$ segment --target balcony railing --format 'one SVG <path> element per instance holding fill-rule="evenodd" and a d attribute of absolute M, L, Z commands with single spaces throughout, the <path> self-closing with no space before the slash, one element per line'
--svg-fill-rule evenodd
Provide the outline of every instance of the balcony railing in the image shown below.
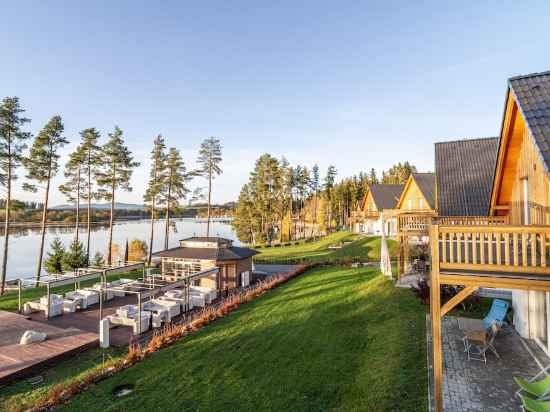
<path fill-rule="evenodd" d="M 504 216 L 453 216 L 437 217 L 432 214 L 425 213 L 413 214 L 403 214 L 399 215 L 399 231 L 403 233 L 413 232 L 419 234 L 428 234 L 430 226 L 434 224 L 443 225 L 450 225 L 454 226 L 458 225 L 463 226 L 500 226 L 508 223 L 508 217 Z"/>
<path fill-rule="evenodd" d="M 437 263 L 441 272 L 450 272 L 458 274 L 465 271 L 478 273 L 489 272 L 497 274 L 545 274 L 550 275 L 550 226 L 511 226 L 507 225 L 487 226 L 441 226 L 433 225 L 430 241 L 437 239 L 439 259 Z"/>

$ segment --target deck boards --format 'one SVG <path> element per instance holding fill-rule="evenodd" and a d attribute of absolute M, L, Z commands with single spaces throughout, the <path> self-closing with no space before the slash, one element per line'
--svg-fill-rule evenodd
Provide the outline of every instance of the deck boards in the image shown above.
<path fill-rule="evenodd" d="M 28 319 L 24 316 L 15 313 L 0 311 L 0 384 L 4 384 L 32 373 L 58 359 L 98 345 L 98 335 L 74 327 L 62 328 L 43 322 L 39 322 Z M 19 345 L 20 336 L 27 330 L 33 330 L 46 333 L 48 337 L 46 341 L 27 345 Z"/>

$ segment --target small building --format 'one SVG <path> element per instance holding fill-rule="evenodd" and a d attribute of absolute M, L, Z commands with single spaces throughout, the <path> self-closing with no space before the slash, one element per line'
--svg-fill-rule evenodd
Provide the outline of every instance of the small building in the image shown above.
<path fill-rule="evenodd" d="M 252 249 L 234 246 L 232 240 L 219 237 L 192 237 L 180 240 L 180 246 L 152 254 L 156 259 L 160 259 L 161 270 L 163 275 L 176 279 L 194 273 L 218 266 L 220 270 L 216 278 L 206 278 L 200 279 L 200 286 L 204 286 L 224 290 L 231 289 L 243 286 L 252 275 L 253 265 L 252 258 L 257 252 Z"/>
<path fill-rule="evenodd" d="M 402 213 L 424 213 L 435 214 L 435 173 L 412 173 L 409 177 L 402 191 L 396 208 Z"/>
<path fill-rule="evenodd" d="M 399 184 L 370 184 L 358 209 L 354 214 L 353 219 L 353 229 L 355 233 L 371 235 L 381 235 L 383 229 L 386 236 L 395 236 L 397 232 L 396 205 L 404 186 Z"/>

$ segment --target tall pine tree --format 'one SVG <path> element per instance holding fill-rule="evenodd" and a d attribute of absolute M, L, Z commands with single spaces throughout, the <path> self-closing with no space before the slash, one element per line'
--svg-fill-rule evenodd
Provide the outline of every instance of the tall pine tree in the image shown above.
<path fill-rule="evenodd" d="M 4 187 L 6 195 L 4 207 L 5 209 L 4 242 L 2 268 L 0 279 L 0 296 L 4 293 L 5 287 L 8 253 L 10 224 L 11 200 L 12 187 L 13 181 L 17 178 L 16 173 L 16 168 L 20 166 L 22 158 L 22 152 L 26 147 L 25 141 L 31 137 L 31 133 L 22 131 L 23 126 L 31 120 L 22 116 L 25 110 L 21 108 L 18 97 L 5 97 L 0 104 L 0 185 Z"/>
<path fill-rule="evenodd" d="M 220 166 L 222 159 L 222 148 L 219 139 L 211 137 L 204 140 L 201 145 L 199 151 L 199 156 L 197 162 L 200 167 L 197 173 L 207 178 L 208 182 L 208 196 L 207 219 L 207 225 L 206 236 L 208 237 L 210 233 L 211 200 L 212 190 L 212 182 L 214 178 L 222 173 Z"/>
<path fill-rule="evenodd" d="M 101 149 L 100 155 L 103 163 L 95 171 L 96 180 L 99 187 L 99 195 L 104 199 L 110 202 L 110 213 L 109 232 L 107 254 L 107 264 L 112 265 L 112 250 L 113 228 L 115 220 L 115 197 L 118 190 L 132 191 L 130 180 L 134 169 L 139 166 L 139 162 L 134 161 L 131 152 L 124 143 L 123 136 L 123 131 L 116 125 L 114 131 L 108 135 L 108 141 Z"/>
<path fill-rule="evenodd" d="M 32 183 L 24 183 L 24 189 L 34 192 L 38 191 L 38 185 L 44 188 L 44 199 L 41 224 L 41 237 L 35 278 L 37 287 L 38 286 L 42 269 L 42 261 L 43 257 L 50 189 L 51 180 L 57 173 L 59 169 L 59 150 L 69 142 L 63 135 L 64 127 L 61 117 L 57 115 L 51 118 L 35 139 L 31 148 L 30 153 L 28 158 L 23 159 L 24 166 L 27 170 L 27 177 Z"/>

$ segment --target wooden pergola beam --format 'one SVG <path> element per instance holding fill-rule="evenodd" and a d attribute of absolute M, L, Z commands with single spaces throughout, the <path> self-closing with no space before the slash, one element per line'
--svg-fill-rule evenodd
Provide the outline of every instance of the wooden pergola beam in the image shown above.
<path fill-rule="evenodd" d="M 445 315 L 464 300 L 473 293 L 480 288 L 477 286 L 467 286 L 458 293 L 441 307 L 441 317 L 445 316 Z"/>
<path fill-rule="evenodd" d="M 550 291 L 550 280 L 525 279 L 493 276 L 490 277 L 486 276 L 464 275 L 441 274 L 439 277 L 439 283 L 442 284 L 454 285 L 473 286 L 491 288 L 498 288 L 524 290 L 546 291 Z"/>

